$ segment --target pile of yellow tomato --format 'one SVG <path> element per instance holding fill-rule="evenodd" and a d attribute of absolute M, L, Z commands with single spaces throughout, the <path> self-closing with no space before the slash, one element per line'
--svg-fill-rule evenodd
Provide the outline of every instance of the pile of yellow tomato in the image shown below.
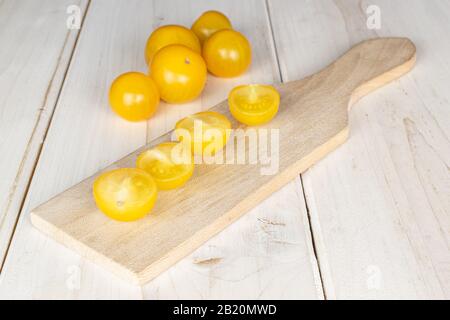
<path fill-rule="evenodd" d="M 130 121 L 140 121 L 148 119 L 154 114 L 161 99 L 169 103 L 183 103 L 194 99 L 200 95 L 205 85 L 208 71 L 216 77 L 232 77 L 240 75 L 249 67 L 251 60 L 251 50 L 249 42 L 242 34 L 232 29 L 229 19 L 222 13 L 215 11 L 207 11 L 196 20 L 190 29 L 177 25 L 162 26 L 154 31 L 148 39 L 145 51 L 145 58 L 149 66 L 149 75 L 133 72 L 122 74 L 112 82 L 109 96 L 112 109 L 120 116 Z M 158 190 L 169 190 L 183 186 L 191 177 L 194 171 L 193 154 L 212 155 L 223 148 L 227 142 L 232 124 L 225 115 L 214 111 L 204 111 L 189 116 L 177 122 L 175 131 L 178 141 L 162 143 L 140 154 L 136 161 L 136 168 L 120 168 L 103 173 L 96 178 L 93 187 L 94 200 L 101 211 L 111 218 L 122 221 L 132 221 L 143 217 L 150 212 L 155 203 Z M 260 85 L 245 85 L 234 88 L 230 93 L 228 99 L 230 112 L 236 120 L 247 125 L 259 125 L 269 121 L 277 114 L 280 98 L 278 93 L 272 86 Z M 217 134 L 213 136 L 204 135 L 208 129 L 214 129 Z M 182 161 L 174 161 L 174 154 L 181 155 Z M 199 126 L 203 134 L 199 136 L 194 132 Z"/>
<path fill-rule="evenodd" d="M 207 11 L 196 20 L 190 29 L 180 25 L 168 25 L 156 28 L 147 40 L 145 51 L 145 59 L 149 67 L 148 75 L 137 72 L 131 72 L 120 75 L 112 84 L 109 97 L 112 108 L 118 115 L 130 121 L 141 121 L 150 118 L 155 112 L 161 99 L 168 103 L 184 103 L 197 98 L 205 87 L 208 71 L 216 77 L 234 77 L 240 75 L 249 67 L 251 60 L 251 48 L 247 39 L 240 32 L 233 30 L 228 18 L 223 14 L 217 11 Z"/>

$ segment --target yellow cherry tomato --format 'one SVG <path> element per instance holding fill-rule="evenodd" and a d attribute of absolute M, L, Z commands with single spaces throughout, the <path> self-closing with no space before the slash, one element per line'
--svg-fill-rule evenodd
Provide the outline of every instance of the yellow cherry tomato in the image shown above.
<path fill-rule="evenodd" d="M 109 97 L 110 104 L 114 112 L 123 118 L 130 121 L 139 121 L 149 119 L 155 112 L 160 100 L 160 96 L 157 88 L 153 80 L 148 76 L 144 74 L 136 72 L 130 72 L 121 75 L 114 80 L 110 88 Z"/>
<path fill-rule="evenodd" d="M 136 166 L 148 172 L 154 179 L 159 189 L 164 190 L 174 189 L 183 185 L 191 178 L 194 170 L 194 164 L 191 153 L 186 154 L 182 144 L 174 142 L 166 142 L 144 152 L 138 156 Z"/>
<path fill-rule="evenodd" d="M 201 52 L 201 46 L 199 40 L 193 31 L 185 27 L 177 25 L 165 25 L 167 26 L 162 26 L 155 30 L 150 36 L 147 41 L 145 51 L 145 58 L 148 65 L 151 61 L 156 53 L 161 49 L 169 45 L 174 44 L 178 44 L 183 45 L 200 54 Z"/>
<path fill-rule="evenodd" d="M 249 125 L 258 125 L 269 122 L 278 112 L 280 100 L 280 95 L 274 87 L 266 85 L 243 85 L 234 88 L 229 94 L 228 100 L 230 111 L 234 118 L 240 122 Z"/>
<path fill-rule="evenodd" d="M 197 19 L 192 26 L 191 29 L 196 35 L 199 39 L 203 45 L 204 41 L 214 33 L 220 30 L 227 29 L 233 29 L 230 21 L 222 12 L 211 10 L 213 11 L 206 11 L 199 17 Z"/>
<path fill-rule="evenodd" d="M 243 35 L 236 31 L 232 30 L 222 30 L 216 32 L 206 40 L 203 46 L 202 54 L 207 65 L 208 70 L 214 75 L 220 77 L 234 77 L 240 75 L 247 69 L 251 62 L 251 48 L 249 42 Z"/>
<path fill-rule="evenodd" d="M 155 82 L 158 89 L 163 100 L 169 103 L 183 103 L 194 99 L 199 96 L 205 85 L 207 77 L 207 71 L 205 63 L 203 59 L 199 54 L 184 46 L 180 45 L 169 45 L 160 50 L 153 58 L 150 68 L 150 74 Z"/>
<path fill-rule="evenodd" d="M 212 111 L 206 111 L 191 115 L 177 122 L 175 128 L 175 135 L 177 136 L 178 140 L 186 144 L 190 144 L 190 148 L 194 154 L 210 156 L 214 154 L 225 146 L 230 134 L 231 124 L 227 117 L 220 113 Z"/>
<path fill-rule="evenodd" d="M 157 187 L 151 175 L 142 169 L 132 168 L 123 168 L 106 172 L 97 177 L 93 185 L 93 196 L 98 208 L 106 215 L 113 219 L 121 221 L 132 221 L 143 217 L 149 213 L 153 207 L 157 196 Z"/>

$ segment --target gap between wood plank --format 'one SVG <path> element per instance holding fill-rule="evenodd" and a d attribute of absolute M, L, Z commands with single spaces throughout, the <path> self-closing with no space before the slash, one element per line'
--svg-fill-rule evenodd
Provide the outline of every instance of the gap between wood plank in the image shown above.
<path fill-rule="evenodd" d="M 88 11 L 90 6 L 91 0 L 87 0 L 85 11 L 82 17 L 80 27 L 77 33 L 68 62 L 63 73 L 62 80 L 52 109 L 50 113 L 49 118 L 42 137 L 42 141 L 39 146 L 37 152 L 30 174 L 29 179 L 26 185 L 20 204 L 17 216 L 16 216 L 6 249 L 0 263 L 0 274 L 2 273 L 13 239 L 19 219 L 22 213 L 23 208 L 37 165 L 39 161 L 46 138 L 62 91 L 68 71 L 72 62 L 73 57 L 84 23 Z M 44 96 L 44 100 L 40 109 L 37 120 L 34 126 L 17 174 L 14 181 L 14 189 L 16 186 L 18 181 L 22 174 L 22 170 L 34 139 L 36 131 L 40 123 L 42 115 L 46 105 L 49 93 L 53 85 L 53 82 L 59 67 L 61 58 L 66 48 L 68 40 L 70 36 L 70 30 L 68 30 L 65 40 L 58 58 L 57 63 Z M 8 212 L 14 193 L 12 190 L 5 212 Z"/>
<path fill-rule="evenodd" d="M 322 293 L 325 301 L 327 300 L 327 296 L 322 274 L 320 262 L 315 241 L 314 232 L 312 225 L 310 212 L 307 197 L 306 197 L 302 175 L 300 174 L 299 176 L 301 184 L 303 199 L 304 197 L 305 208 L 306 210 L 309 229 L 313 251 L 319 275 L 320 284 L 322 289 Z M 265 0 L 264 2 L 267 16 L 269 29 L 270 29 L 271 37 L 275 52 L 275 56 L 279 75 L 280 81 L 284 82 L 279 59 L 278 53 L 278 49 L 273 28 L 272 19 L 271 20 L 269 0 Z"/>
<path fill-rule="evenodd" d="M 306 195 L 304 185 L 302 174 L 299 175 L 302 188 L 302 192 L 305 202 L 305 206 L 307 215 L 310 234 L 313 251 L 316 261 L 318 269 L 320 281 L 321 283 L 324 300 L 328 300 L 321 269 L 319 256 L 317 252 L 316 241 L 315 243 L 314 231 L 312 225 L 310 211 L 307 198 Z"/>
<path fill-rule="evenodd" d="M 269 0 L 265 0 L 264 4 L 265 4 L 266 13 L 268 21 L 268 24 L 271 35 L 272 43 L 274 47 L 275 57 L 277 65 L 279 76 L 281 82 L 284 82 L 283 77 L 281 70 L 280 63 L 278 55 L 278 51 L 277 44 L 275 40 L 275 35 L 273 30 L 271 17 L 270 14 L 269 4 Z"/>

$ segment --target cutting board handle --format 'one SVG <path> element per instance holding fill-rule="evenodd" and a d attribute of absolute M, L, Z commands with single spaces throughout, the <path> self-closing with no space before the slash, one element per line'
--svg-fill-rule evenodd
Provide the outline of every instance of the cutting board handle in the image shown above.
<path fill-rule="evenodd" d="M 326 101 L 333 104 L 343 112 L 347 113 L 349 108 L 362 97 L 380 87 L 398 78 L 412 69 L 416 60 L 416 49 L 414 43 L 407 38 L 378 38 L 364 41 L 354 46 L 331 64 L 308 78 L 300 80 L 287 83 L 282 90 L 287 94 L 286 98 L 295 98 L 289 96 L 291 92 L 298 98 L 304 98 L 307 91 L 308 99 Z"/>
<path fill-rule="evenodd" d="M 353 47 L 331 65 L 328 68 L 336 69 L 334 73 L 348 77 L 345 82 L 350 96 L 348 106 L 349 108 L 362 97 L 382 86 L 400 77 L 413 68 L 416 60 L 416 48 L 413 42 L 407 38 L 378 38 L 364 41 Z"/>

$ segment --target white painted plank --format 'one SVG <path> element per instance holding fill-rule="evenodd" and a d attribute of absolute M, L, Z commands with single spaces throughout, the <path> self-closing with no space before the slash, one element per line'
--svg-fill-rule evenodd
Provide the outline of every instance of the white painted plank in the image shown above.
<path fill-rule="evenodd" d="M 313 231 L 327 298 L 450 298 L 450 197 L 450 177 L 449 173 L 450 153 L 449 135 L 450 131 L 450 93 L 447 86 L 450 81 L 450 41 L 442 32 L 450 29 L 450 5 L 448 1 L 437 1 L 432 4 L 424 1 L 308 1 L 270 2 L 270 11 L 284 81 L 300 78 L 314 71 L 317 66 L 333 59 L 351 45 L 361 40 L 377 36 L 405 36 L 411 38 L 418 46 L 418 60 L 416 68 L 407 76 L 361 101 L 352 111 L 350 117 L 350 138 L 347 143 L 303 175 L 306 197 L 312 219 Z M 376 4 L 381 10 L 381 30 L 368 30 L 366 24 L 366 7 Z"/>
<path fill-rule="evenodd" d="M 41 1 L 26 0 L 18 1 L 6 0 L 1 2 L 0 11 L 0 78 L 0 155 L 0 225 L 0 265 L 2 264 L 34 166 L 66 71 L 78 32 L 78 30 L 69 30 L 66 25 L 66 20 L 69 16 L 66 11 L 69 5 L 78 5 L 82 17 L 87 1 L 83 0 L 73 1 L 64 0 L 56 2 L 51 0 Z"/>
<path fill-rule="evenodd" d="M 264 2 L 258 1 L 197 1 L 193 3 L 182 1 L 135 1 L 95 1 L 91 3 L 73 60 L 28 196 L 0 281 L 0 297 L 27 298 L 204 298 L 232 297 L 252 298 L 276 297 L 291 298 L 322 298 L 322 291 L 311 243 L 306 213 L 299 181 L 295 181 L 231 227 L 142 289 L 125 283 L 49 239 L 31 227 L 28 214 L 31 208 L 140 146 L 152 138 L 172 128 L 174 122 L 185 115 L 209 107 L 225 98 L 230 88 L 240 83 L 257 82 L 269 83 L 279 81 L 277 67 Z M 109 111 L 106 98 L 109 84 L 115 76 L 130 69 L 145 71 L 143 52 L 146 38 L 154 26 L 164 23 L 182 23 L 188 25 L 203 11 L 214 8 L 225 12 L 232 20 L 236 28 L 248 36 L 253 46 L 254 57 L 251 69 L 245 76 L 228 81 L 210 77 L 204 95 L 195 102 L 179 106 L 162 104 L 159 113 L 147 124 L 130 124 L 119 119 Z"/>

